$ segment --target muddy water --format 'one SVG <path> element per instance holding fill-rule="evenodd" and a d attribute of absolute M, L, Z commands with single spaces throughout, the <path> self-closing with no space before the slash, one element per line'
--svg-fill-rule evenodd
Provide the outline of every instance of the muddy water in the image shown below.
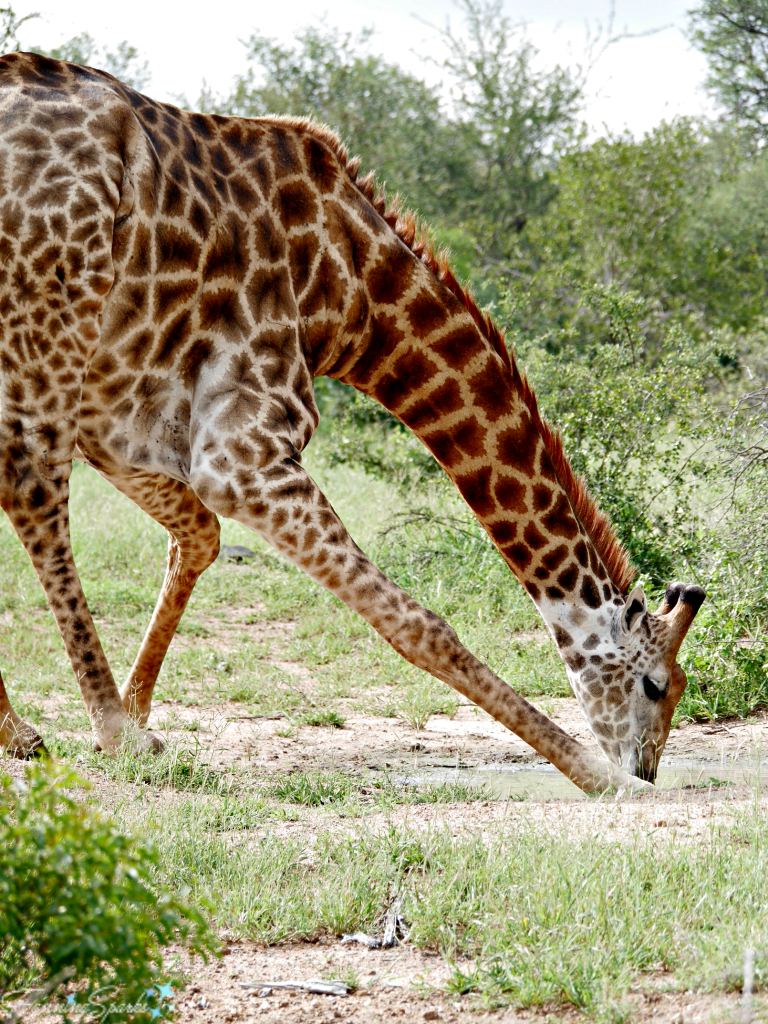
<path fill-rule="evenodd" d="M 407 771 L 396 774 L 400 781 L 424 784 L 458 784 L 484 786 L 495 798 L 544 800 L 553 798 L 578 800 L 587 798 L 573 783 L 548 763 L 540 761 L 507 765 L 477 765 L 465 767 L 419 763 L 415 759 Z M 664 758 L 660 767 L 656 783 L 659 790 L 690 789 L 701 790 L 748 786 L 768 787 L 768 762 L 750 758 L 710 760 L 698 758 Z"/>

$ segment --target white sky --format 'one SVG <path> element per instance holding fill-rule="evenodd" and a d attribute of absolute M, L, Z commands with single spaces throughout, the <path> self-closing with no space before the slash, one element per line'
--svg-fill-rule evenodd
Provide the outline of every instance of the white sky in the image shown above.
<path fill-rule="evenodd" d="M 325 18 L 327 24 L 355 32 L 369 25 L 377 30 L 369 48 L 432 82 L 440 80 L 439 72 L 416 55 L 440 56 L 439 36 L 414 16 L 442 27 L 449 17 L 454 28 L 461 25 L 461 15 L 451 0 L 186 0 L 15 0 L 13 7 L 20 16 L 37 10 L 42 17 L 21 29 L 21 44 L 51 48 L 84 31 L 109 48 L 126 39 L 148 60 L 153 79 L 145 91 L 156 99 L 173 101 L 181 93 L 192 101 L 198 96 L 204 80 L 218 93 L 228 93 L 233 77 L 246 69 L 244 40 L 255 32 L 289 43 L 296 30 Z M 692 0 L 616 0 L 615 32 L 639 33 L 669 25 L 650 37 L 622 40 L 609 47 L 589 72 L 585 117 L 593 133 L 628 128 L 637 135 L 676 115 L 708 113 L 713 108 L 701 85 L 707 69 L 703 58 L 683 36 Z M 611 8 L 607 0 L 504 0 L 504 10 L 514 22 L 526 22 L 529 39 L 540 49 L 542 66 L 584 63 L 588 40 L 606 25 Z"/>

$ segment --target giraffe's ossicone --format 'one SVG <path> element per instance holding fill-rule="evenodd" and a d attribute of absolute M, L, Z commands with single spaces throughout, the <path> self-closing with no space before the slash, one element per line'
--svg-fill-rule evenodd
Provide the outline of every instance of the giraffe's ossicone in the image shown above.
<path fill-rule="evenodd" d="M 64 640 L 99 746 L 111 750 L 131 736 L 158 748 L 151 732 L 130 733 L 130 717 L 146 725 L 154 682 L 196 579 L 218 554 L 218 516 L 232 517 L 250 527 L 371 623 L 398 652 L 479 704 L 588 791 L 653 778 L 686 677 L 676 663 L 678 648 L 705 594 L 697 587 L 671 586 L 662 609 L 651 615 L 613 531 L 573 472 L 495 326 L 484 317 L 404 213 L 389 208 L 330 131 L 300 120 L 191 114 L 142 96 L 103 73 L 27 53 L 0 58 L 0 501 L 34 564 Z M 332 507 L 301 465 L 301 454 L 318 423 L 312 378 L 324 374 L 343 380 L 384 404 L 421 439 L 448 473 L 538 608 L 552 633 L 587 721 L 610 762 L 577 744 L 466 650 L 448 624 L 420 606 L 381 573 L 352 541 Z M 168 569 L 154 615 L 128 679 L 118 692 L 95 630 L 73 561 L 68 524 L 68 484 L 73 456 L 83 458 L 168 530 Z M 0 744 L 21 757 L 40 749 L 41 739 L 14 713 L 0 679 Z"/>

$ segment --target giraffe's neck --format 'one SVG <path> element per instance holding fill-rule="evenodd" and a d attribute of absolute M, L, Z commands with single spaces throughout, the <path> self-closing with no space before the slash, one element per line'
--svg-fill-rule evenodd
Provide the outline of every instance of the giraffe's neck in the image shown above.
<path fill-rule="evenodd" d="M 370 298 L 368 329 L 362 346 L 336 349 L 342 354 L 324 370 L 373 396 L 408 425 L 440 462 L 538 608 L 567 661 L 561 642 L 565 632 L 603 632 L 619 593 L 587 528 L 578 517 L 579 498 L 586 501 L 562 456 L 571 490 L 567 491 L 556 468 L 560 447 L 536 412 L 535 398 L 491 327 L 484 331 L 465 304 L 401 243 L 393 246 L 387 264 L 385 302 L 376 302 L 385 286 L 377 279 L 366 281 Z"/>

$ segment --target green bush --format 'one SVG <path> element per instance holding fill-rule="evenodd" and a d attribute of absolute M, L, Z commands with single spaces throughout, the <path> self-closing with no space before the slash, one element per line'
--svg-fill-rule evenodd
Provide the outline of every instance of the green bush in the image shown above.
<path fill-rule="evenodd" d="M 765 639 L 766 591 L 768 585 L 759 536 L 754 538 L 755 550 L 747 554 L 747 560 L 741 565 L 738 551 L 733 551 L 734 535 L 723 531 L 724 535 L 720 540 L 710 535 L 712 546 L 708 553 L 707 601 L 697 616 L 680 660 L 688 678 L 688 684 L 676 712 L 676 719 L 709 720 L 749 716 L 768 707 L 768 646 Z"/>
<path fill-rule="evenodd" d="M 170 1008 L 170 986 L 163 966 L 162 949 L 176 941 L 203 955 L 216 948 L 216 940 L 199 911 L 165 889 L 159 891 L 152 880 L 159 863 L 158 851 L 149 841 L 124 834 L 77 795 L 85 783 L 69 769 L 44 764 L 27 767 L 24 781 L 0 776 L 0 933 L 4 938 L 0 962 L 0 1006 L 27 992 L 27 999 L 54 997 L 64 1020 L 88 1013 L 103 1021 L 148 1020 L 163 1016 Z M 71 991 L 66 996 L 61 987 L 69 981 Z"/>

